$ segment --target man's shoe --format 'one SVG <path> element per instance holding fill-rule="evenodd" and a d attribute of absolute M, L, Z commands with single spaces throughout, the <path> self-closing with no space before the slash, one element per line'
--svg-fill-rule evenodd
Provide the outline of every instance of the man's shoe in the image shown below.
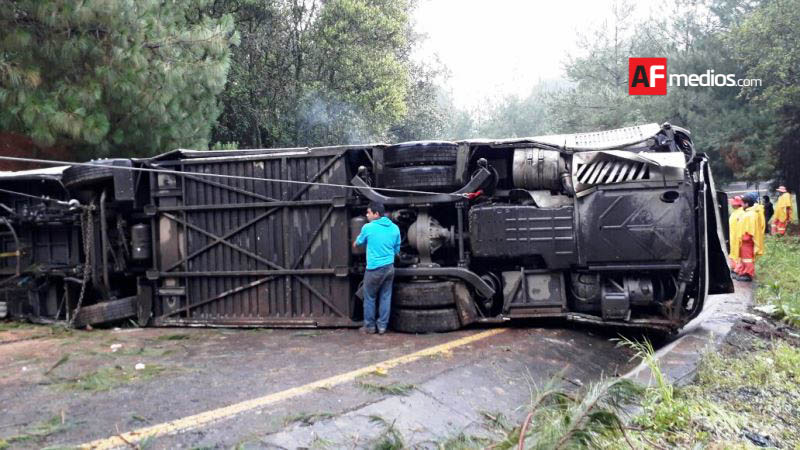
<path fill-rule="evenodd" d="M 740 275 L 735 278 L 739 281 L 746 282 L 752 282 L 752 280 L 751 276 L 747 275 Z"/>
<path fill-rule="evenodd" d="M 376 329 L 373 327 L 368 327 L 364 326 L 359 329 L 360 333 L 365 334 L 374 334 L 376 333 Z"/>
<path fill-rule="evenodd" d="M 378 329 L 378 333 L 379 335 L 383 335 L 388 331 L 385 329 Z"/>

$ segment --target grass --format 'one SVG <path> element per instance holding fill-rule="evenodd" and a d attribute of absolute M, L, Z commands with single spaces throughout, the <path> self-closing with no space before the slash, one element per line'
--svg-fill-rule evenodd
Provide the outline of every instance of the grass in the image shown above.
<path fill-rule="evenodd" d="M 307 426 L 312 425 L 317 422 L 323 420 L 327 420 L 334 417 L 335 415 L 331 413 L 326 412 L 316 413 L 311 413 L 301 412 L 296 414 L 288 416 L 284 419 L 284 425 L 288 425 L 294 423 L 299 423 L 303 426 Z"/>
<path fill-rule="evenodd" d="M 782 237 L 766 236 L 766 254 L 756 262 L 757 288 L 755 299 L 756 304 L 766 306 L 765 310 L 775 317 L 797 327 L 800 326 L 800 237 L 787 235 Z"/>
<path fill-rule="evenodd" d="M 13 443 L 33 442 L 37 442 L 49 436 L 59 433 L 68 429 L 72 428 L 74 424 L 66 420 L 63 415 L 55 415 L 49 419 L 30 426 L 18 435 L 13 436 L 0 440 L 0 448 L 5 448 L 1 443 L 5 443 L 6 447 Z"/>
<path fill-rule="evenodd" d="M 643 402 L 644 414 L 637 417 L 636 422 L 642 426 L 659 431 L 664 431 L 685 426 L 690 417 L 690 411 L 686 404 L 677 400 L 674 386 L 666 380 L 655 356 L 655 351 L 652 345 L 648 340 L 636 341 L 623 338 L 619 341 L 621 346 L 633 349 L 635 353 L 634 358 L 639 358 L 646 364 L 650 371 L 654 384 L 651 388 L 646 389 Z"/>
<path fill-rule="evenodd" d="M 0 321 L 0 332 L 8 331 L 17 329 L 22 328 L 33 328 L 32 324 L 25 322 L 6 320 L 2 320 L 4 321 Z"/>
<path fill-rule="evenodd" d="M 65 363 L 69 360 L 70 356 L 69 354 L 65 354 L 54 364 L 47 370 L 44 373 L 44 375 L 48 375 L 54 370 Z"/>
<path fill-rule="evenodd" d="M 83 334 L 59 324 L 46 325 L 36 324 L 24 321 L 16 320 L 4 320 L 0 322 L 0 332 L 4 332 L 18 330 L 25 330 L 38 331 L 42 333 L 26 337 L 26 339 L 59 338 L 73 337 L 74 336 L 80 337 Z"/>
<path fill-rule="evenodd" d="M 314 337 L 319 336 L 324 334 L 323 331 L 319 330 L 303 330 L 305 331 L 300 331 L 292 333 L 291 337 Z"/>
<path fill-rule="evenodd" d="M 316 435 L 310 444 L 310 449 L 329 448 L 334 448 L 338 447 L 335 442 L 321 437 Z"/>
<path fill-rule="evenodd" d="M 166 356 L 174 352 L 173 350 L 156 347 L 146 347 L 123 348 L 114 354 L 121 356 L 128 356 L 151 357 L 159 357 Z"/>
<path fill-rule="evenodd" d="M 371 393 L 383 395 L 388 395 L 407 396 L 417 387 L 412 384 L 395 383 L 387 384 L 379 384 L 366 381 L 357 381 L 355 385 Z"/>
<path fill-rule="evenodd" d="M 131 416 L 131 420 L 136 422 L 145 423 L 150 423 L 150 420 L 145 417 L 142 416 L 137 414 L 132 414 Z"/>
<path fill-rule="evenodd" d="M 718 448 L 753 447 L 745 434 L 766 438 L 774 445 L 779 444 L 784 448 L 800 448 L 800 422 L 797 409 L 800 399 L 797 383 L 800 378 L 800 349 L 781 341 L 768 342 L 763 348 L 737 349 L 729 353 L 709 352 L 704 356 L 694 383 L 681 388 L 675 388 L 671 406 L 653 405 L 652 398 L 660 396 L 651 392 L 646 395 L 643 412 L 634 421 L 638 426 L 637 432 L 631 434 L 631 440 L 637 445 L 648 447 L 697 447 Z M 665 410 L 677 411 L 676 417 L 658 413 Z"/>
<path fill-rule="evenodd" d="M 167 335 L 162 335 L 157 337 L 156 340 L 165 341 L 188 340 L 193 338 L 194 337 L 190 334 L 165 334 Z"/>
<path fill-rule="evenodd" d="M 522 423 L 512 424 L 500 413 L 483 411 L 484 427 L 498 437 L 490 445 L 478 438 L 461 434 L 438 443 L 440 449 L 490 447 L 496 449 L 526 448 L 535 449 L 599 448 L 603 449 L 646 448 L 753 448 L 754 443 L 784 448 L 800 448 L 800 391 L 797 387 L 800 377 L 800 348 L 781 340 L 770 341 L 740 330 L 740 335 L 723 351 L 711 351 L 703 356 L 696 379 L 689 386 L 677 387 L 668 382 L 654 357 L 653 347 L 647 342 L 622 340 L 620 345 L 632 348 L 651 370 L 653 382 L 649 387 L 637 389 L 616 378 L 608 379 L 586 385 L 576 390 L 567 390 L 557 376 L 542 386 L 534 386 L 526 417 Z M 637 411 L 631 418 L 625 411 Z"/>
<path fill-rule="evenodd" d="M 133 382 L 150 379 L 160 374 L 166 370 L 163 366 L 149 364 L 143 369 L 138 371 L 131 368 L 125 369 L 120 366 L 108 367 L 101 368 L 81 375 L 76 378 L 58 381 L 54 385 L 58 388 L 64 390 L 79 391 L 98 392 L 107 391 L 116 387 Z"/>
<path fill-rule="evenodd" d="M 438 450 L 451 450 L 474 449 L 481 449 L 486 448 L 491 444 L 491 440 L 487 438 L 479 437 L 468 435 L 462 432 L 445 440 L 445 441 L 437 443 Z"/>
<path fill-rule="evenodd" d="M 401 450 L 406 448 L 402 435 L 395 427 L 395 422 L 393 421 L 390 423 L 380 416 L 376 415 L 372 415 L 368 417 L 370 422 L 383 428 L 382 432 L 374 439 L 370 446 L 370 448 L 377 450 Z"/>
<path fill-rule="evenodd" d="M 630 435 L 635 447 L 679 447 L 740 448 L 752 447 L 755 442 L 787 448 L 800 448 L 800 391 L 797 387 L 800 377 L 800 349 L 787 341 L 766 339 L 745 331 L 735 332 L 730 345 L 704 355 L 693 383 L 679 389 L 665 381 L 649 345 L 629 341 L 623 344 L 633 348 L 650 368 L 656 383 L 644 393 L 641 413 L 634 419 L 635 431 Z M 766 253 L 757 263 L 757 288 L 755 299 L 756 305 L 767 305 L 772 309 L 774 317 L 795 326 L 800 325 L 800 240 L 796 236 L 768 237 Z M 610 440 L 609 449 L 626 445 L 618 440 Z"/>
<path fill-rule="evenodd" d="M 541 386 L 533 385 L 530 402 L 526 409 L 528 413 L 523 422 L 511 428 L 499 427 L 493 431 L 504 436 L 490 447 L 497 449 L 527 448 L 546 449 L 564 449 L 597 447 L 598 443 L 607 441 L 624 435 L 624 407 L 637 399 L 643 390 L 627 379 L 609 378 L 585 385 L 576 391 L 568 391 L 562 388 L 560 377 L 554 377 Z M 497 417 L 490 414 L 494 421 L 499 422 Z"/>

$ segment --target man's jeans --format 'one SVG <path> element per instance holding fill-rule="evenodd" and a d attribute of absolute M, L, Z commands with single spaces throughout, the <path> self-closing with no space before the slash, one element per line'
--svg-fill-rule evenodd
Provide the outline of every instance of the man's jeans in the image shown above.
<path fill-rule="evenodd" d="M 376 324 L 375 315 L 375 304 L 377 299 L 379 306 L 379 316 L 377 320 L 377 326 L 378 330 L 386 330 L 389 321 L 394 270 L 393 264 L 389 264 L 372 270 L 367 270 L 364 275 L 363 283 L 364 309 L 364 326 L 367 328 L 375 328 Z"/>

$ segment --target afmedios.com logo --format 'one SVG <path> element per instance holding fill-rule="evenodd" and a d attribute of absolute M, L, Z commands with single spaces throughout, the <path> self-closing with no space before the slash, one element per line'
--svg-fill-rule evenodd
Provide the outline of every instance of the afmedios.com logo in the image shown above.
<path fill-rule="evenodd" d="M 702 74 L 667 74 L 667 58 L 629 58 L 629 77 L 628 86 L 630 95 L 666 95 L 668 86 L 673 87 L 758 87 L 762 85 L 762 79 L 738 79 L 735 74 L 716 73 L 710 69 Z"/>

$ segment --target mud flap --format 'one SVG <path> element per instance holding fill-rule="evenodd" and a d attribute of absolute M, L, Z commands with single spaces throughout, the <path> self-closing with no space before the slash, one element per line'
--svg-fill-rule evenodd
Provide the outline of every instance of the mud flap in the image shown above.
<path fill-rule="evenodd" d="M 454 288 L 454 295 L 456 303 L 456 307 L 461 325 L 464 326 L 468 325 L 476 321 L 478 316 L 477 308 L 468 289 L 464 283 L 455 283 Z"/>

